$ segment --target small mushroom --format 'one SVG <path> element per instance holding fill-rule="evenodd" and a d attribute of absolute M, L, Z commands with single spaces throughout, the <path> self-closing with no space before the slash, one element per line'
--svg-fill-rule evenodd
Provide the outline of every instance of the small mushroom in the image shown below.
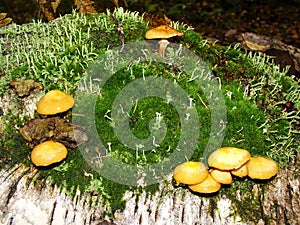
<path fill-rule="evenodd" d="M 173 177 L 176 181 L 176 182 L 184 184 L 195 184 L 203 182 L 207 177 L 208 175 L 208 171 L 204 164 L 201 162 L 195 162 L 187 161 L 189 162 L 185 162 L 179 165 L 175 168 L 173 173 Z"/>
<path fill-rule="evenodd" d="M 222 170 L 230 170 L 239 168 L 241 166 L 247 162 L 251 157 L 250 153 L 246 150 L 238 148 L 232 147 L 224 147 L 216 150 L 209 156 L 208 161 L 209 166 L 215 168 Z"/>
<path fill-rule="evenodd" d="M 166 48 L 169 43 L 170 42 L 166 39 L 177 36 L 181 36 L 185 35 L 181 32 L 168 26 L 169 25 L 162 25 L 157 27 L 156 27 L 147 31 L 145 35 L 145 38 L 148 39 L 161 39 L 159 42 L 159 54 L 163 56 L 165 56 L 165 52 Z"/>
<path fill-rule="evenodd" d="M 210 175 L 211 175 L 213 179 L 222 184 L 232 184 L 232 177 L 230 172 L 228 171 L 216 169 L 211 169 L 210 171 Z"/>
<path fill-rule="evenodd" d="M 246 165 L 246 163 L 244 164 L 240 167 L 236 169 L 234 169 L 230 171 L 232 175 L 242 178 L 247 176 L 248 174 L 248 169 Z"/>
<path fill-rule="evenodd" d="M 278 167 L 277 163 L 273 160 L 272 159 L 258 156 L 254 157 L 251 157 L 249 161 L 247 163 L 248 172 L 248 176 L 253 179 L 269 179 L 274 176 L 278 173 Z"/>
<path fill-rule="evenodd" d="M 200 193 L 207 193 L 207 194 L 216 192 L 220 190 L 221 186 L 221 184 L 212 178 L 213 177 L 209 174 L 205 180 L 203 182 L 198 184 L 188 185 L 189 188 L 194 191 Z"/>
<path fill-rule="evenodd" d="M 47 92 L 39 101 L 37 105 L 37 112 L 42 115 L 55 115 L 55 114 L 64 112 L 68 110 L 73 107 L 74 103 L 74 100 L 72 96 L 63 92 L 59 90 L 52 90 L 48 92 Z"/>
<path fill-rule="evenodd" d="M 34 148 L 31 153 L 31 161 L 37 166 L 46 166 L 62 161 L 67 155 L 67 151 L 66 147 L 62 144 L 58 142 L 50 141 L 45 141 Z"/>

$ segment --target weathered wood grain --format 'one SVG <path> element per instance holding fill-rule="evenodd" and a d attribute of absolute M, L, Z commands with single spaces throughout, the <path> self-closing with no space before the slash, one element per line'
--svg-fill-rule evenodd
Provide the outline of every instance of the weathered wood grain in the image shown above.
<path fill-rule="evenodd" d="M 185 189 L 179 188 L 175 189 L 171 186 L 162 185 L 160 191 L 153 195 L 149 195 L 144 192 L 137 196 L 130 191 L 123 197 L 127 201 L 125 210 L 115 212 L 115 217 L 113 222 L 105 215 L 105 208 L 97 202 L 101 202 L 101 195 L 96 196 L 89 193 L 78 193 L 73 199 L 63 191 L 46 183 L 42 186 L 33 185 L 32 178 L 37 174 L 37 170 L 20 165 L 5 171 L 0 171 L 0 219 L 0 224 L 51 224 L 55 225 L 68 224 L 74 224 L 78 225 L 83 224 L 118 224 L 122 225 L 175 224 L 204 224 L 208 225 L 229 224 L 269 224 L 273 225 L 286 224 L 300 224 L 300 220 L 299 216 L 300 211 L 299 188 L 300 184 L 299 175 L 299 156 L 297 161 L 292 163 L 288 168 L 280 171 L 277 177 L 266 187 L 260 185 L 256 185 L 251 194 L 255 195 L 259 198 L 261 213 L 256 217 L 255 221 L 242 221 L 239 213 L 243 211 L 234 206 L 232 201 L 224 196 L 218 196 L 218 200 L 213 204 L 212 199 L 208 197 L 198 196 Z M 237 194 L 237 198 L 242 199 L 244 197 Z"/>

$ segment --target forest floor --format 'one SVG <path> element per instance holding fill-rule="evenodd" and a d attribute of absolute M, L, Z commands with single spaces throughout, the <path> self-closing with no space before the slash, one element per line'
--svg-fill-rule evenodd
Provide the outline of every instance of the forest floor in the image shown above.
<path fill-rule="evenodd" d="M 294 0 L 285 1 L 275 0 L 265 0 L 253 1 L 249 0 L 243 1 L 239 0 L 229 1 L 210 1 L 206 0 L 198 1 L 183 1 L 179 0 L 166 2 L 155 0 L 132 1 L 130 0 L 126 1 L 122 0 L 117 4 L 132 11 L 139 11 L 141 14 L 145 12 L 162 17 L 165 15 L 172 20 L 186 23 L 192 26 L 202 35 L 208 38 L 216 39 L 226 44 L 231 42 L 234 35 L 245 32 L 253 32 L 273 38 L 278 39 L 287 44 L 293 45 L 295 47 L 300 48 L 300 0 Z M 5 0 L 0 6 L 0 12 L 6 12 L 17 23 L 27 23 L 34 19 L 43 18 L 43 14 L 35 1 L 13 0 Z M 57 16 L 67 13 L 70 13 L 72 9 L 76 8 L 73 0 L 61 1 L 55 14 Z M 99 13 L 114 7 L 113 1 L 105 0 L 100 1 L 95 0 L 93 5 Z"/>
<path fill-rule="evenodd" d="M 230 5 L 229 1 L 224 1 L 228 4 L 216 3 L 216 1 L 204 1 L 201 3 L 197 3 L 186 7 L 183 13 L 174 15 L 174 20 L 183 20 L 191 23 L 194 28 L 202 35 L 211 38 L 215 38 L 221 41 L 230 43 L 232 35 L 236 33 L 252 32 L 278 39 L 287 44 L 300 48 L 300 2 L 290 1 L 280 1 L 274 0 L 272 1 L 243 1 L 237 4 L 235 3 L 239 1 L 232 1 Z"/>

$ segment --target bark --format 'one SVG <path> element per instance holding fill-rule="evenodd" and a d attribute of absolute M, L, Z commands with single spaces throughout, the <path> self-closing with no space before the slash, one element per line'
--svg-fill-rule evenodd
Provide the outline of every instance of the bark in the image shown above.
<path fill-rule="evenodd" d="M 115 217 L 113 222 L 105 215 L 106 209 L 100 204 L 101 200 L 101 195 L 95 196 L 88 193 L 78 193 L 73 199 L 62 190 L 47 183 L 44 184 L 34 185 L 32 181 L 37 174 L 37 170 L 20 165 L 8 170 L 2 170 L 0 173 L 0 219 L 0 224 L 74 224 L 78 225 L 83 224 L 102 224 L 139 225 L 143 224 L 147 225 L 152 224 L 204 224 L 208 225 L 229 224 L 269 224 L 273 225 L 278 224 L 300 224 L 299 213 L 300 213 L 299 200 L 299 156 L 296 161 L 291 163 L 289 167 L 281 170 L 275 179 L 266 186 L 258 184 L 254 186 L 253 192 L 249 194 L 256 196 L 258 200 L 258 204 L 252 209 L 243 210 L 236 205 L 233 200 L 229 199 L 225 196 L 210 197 L 198 196 L 185 189 L 162 185 L 160 191 L 153 195 L 149 195 L 144 192 L 137 196 L 130 192 L 126 193 L 124 197 L 127 201 L 125 210 L 115 212 Z M 259 212 L 254 219 L 249 215 L 249 220 L 245 219 L 253 209 Z M 243 202 L 243 197 L 237 193 L 236 198 Z M 247 215 L 240 216 L 242 212 Z"/>

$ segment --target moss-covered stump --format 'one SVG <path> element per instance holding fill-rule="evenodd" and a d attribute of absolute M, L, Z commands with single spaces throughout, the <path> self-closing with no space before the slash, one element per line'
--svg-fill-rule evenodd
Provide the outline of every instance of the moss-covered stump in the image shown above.
<path fill-rule="evenodd" d="M 111 13 L 89 15 L 74 13 L 48 23 L 35 22 L 20 26 L 13 24 L 0 29 L 0 75 L 0 191 L 0 223 L 9 224 L 183 224 L 299 224 L 299 207 L 300 93 L 299 83 L 291 76 L 286 76 L 287 68 L 281 68 L 266 55 L 241 50 L 238 46 L 221 46 L 216 42 L 210 43 L 194 32 L 192 27 L 177 23 L 169 24 L 184 33 L 183 37 L 171 39 L 175 44 L 169 44 L 164 58 L 157 54 L 158 44 L 154 41 L 146 52 L 144 48 L 132 49 L 135 55 L 141 57 L 114 71 L 116 57 L 98 64 L 115 72 L 105 85 L 99 85 L 99 80 L 87 76 L 90 66 L 103 57 L 114 57 L 114 47 L 124 55 L 131 43 L 142 41 L 149 26 L 142 16 L 119 8 Z M 279 165 L 279 173 L 270 180 L 262 181 L 234 178 L 232 185 L 223 185 L 218 193 L 203 195 L 192 192 L 184 185 L 178 185 L 172 182 L 172 170 L 176 165 L 166 167 L 166 172 L 156 178 L 158 182 L 147 185 L 143 173 L 137 174 L 140 182 L 134 185 L 113 181 L 101 173 L 106 161 L 112 158 L 137 168 L 167 161 L 172 153 L 180 152 L 176 147 L 181 135 L 181 121 L 175 107 L 169 107 L 173 97 L 159 98 L 131 99 L 133 106 L 127 116 L 130 130 L 136 139 L 147 139 L 154 131 L 167 127 L 164 140 L 160 140 L 161 133 L 151 142 L 154 147 L 151 152 L 141 151 L 143 145 L 136 145 L 136 150 L 123 145 L 114 132 L 116 121 L 111 112 L 114 100 L 122 90 L 136 80 L 147 80 L 148 76 L 162 81 L 169 80 L 182 88 L 188 95 L 187 108 L 195 110 L 196 114 L 185 114 L 185 121 L 197 114 L 200 126 L 196 144 L 192 154 L 186 154 L 180 162 L 189 160 L 206 162 L 211 151 L 205 150 L 215 144 L 210 138 L 211 133 L 214 141 L 221 142 L 219 147 L 232 146 L 248 150 L 252 156 L 264 156 L 274 159 Z M 69 148 L 67 157 L 61 162 L 45 167 L 36 167 L 31 163 L 30 154 L 33 146 L 48 139 L 64 142 L 73 141 L 72 131 L 66 137 L 63 128 L 52 121 L 78 122 L 71 125 L 86 133 L 89 140 Z M 56 88 L 75 96 L 75 109 L 46 119 L 36 112 L 36 104 L 45 93 Z M 190 77 L 180 56 L 181 52 L 200 57 L 213 76 L 204 76 L 200 61 L 190 63 L 197 66 Z M 30 133 L 46 131 L 31 128 L 22 132 L 30 143 L 25 141 L 20 132 L 20 127 L 29 127 L 37 121 L 48 121 L 52 123 L 39 126 L 47 131 L 47 137 Z M 213 118 L 213 109 L 219 109 L 216 103 L 222 103 L 225 115 L 213 129 L 209 121 Z M 200 76 L 207 81 L 213 81 L 217 86 L 201 86 L 195 80 Z M 92 137 L 100 137 L 104 147 L 100 149 Z M 154 60 L 144 60 L 140 52 L 146 57 L 160 58 L 164 64 Z M 88 111 L 92 108 L 94 120 L 90 124 Z M 107 171 L 117 171 L 118 167 L 112 163 Z M 89 153 L 95 154 L 91 163 L 85 156 Z M 97 133 L 89 133 L 91 126 L 96 126 Z M 214 91 L 222 94 L 215 98 Z M 80 99 L 81 94 L 86 94 L 86 98 Z M 125 103 L 120 102 L 121 112 Z M 117 177 L 125 175 L 121 170 Z M 192 128 L 187 134 L 194 134 Z"/>

